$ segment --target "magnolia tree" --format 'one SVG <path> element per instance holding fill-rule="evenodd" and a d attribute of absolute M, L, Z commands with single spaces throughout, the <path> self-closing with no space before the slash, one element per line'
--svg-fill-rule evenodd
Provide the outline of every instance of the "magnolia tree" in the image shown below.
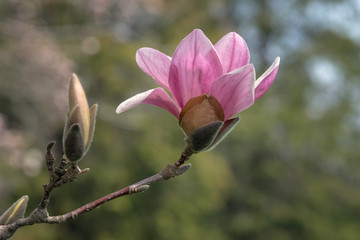
<path fill-rule="evenodd" d="M 140 93 L 122 102 L 115 111 L 119 114 L 142 103 L 151 104 L 166 109 L 178 119 L 178 123 L 184 134 L 186 146 L 179 159 L 173 164 L 168 165 L 158 173 L 62 215 L 56 216 L 50 216 L 47 210 L 53 190 L 68 182 L 75 180 L 81 174 L 89 171 L 89 168 L 81 169 L 79 163 L 89 149 L 94 135 L 96 114 L 98 107 L 97 103 L 89 109 L 85 93 L 79 80 L 75 74 L 71 76 L 69 86 L 69 108 L 63 134 L 63 155 L 61 160 L 57 161 L 51 150 L 56 142 L 50 142 L 47 147 L 45 161 L 49 174 L 49 182 L 44 184 L 43 196 L 38 206 L 28 217 L 24 217 L 29 196 L 23 196 L 5 211 L 0 218 L 0 239 L 8 239 L 21 227 L 38 223 L 63 223 L 114 199 L 122 196 L 145 191 L 151 183 L 166 180 L 182 174 L 191 168 L 191 164 L 184 164 L 193 154 L 214 149 L 236 125 L 241 120 L 239 116 L 233 117 L 249 107 L 269 89 L 276 77 L 280 61 L 278 56 L 268 70 L 256 79 L 254 66 L 249 63 L 250 57 L 249 50 L 243 38 L 234 32 L 226 34 L 214 46 L 201 30 L 196 29 L 182 40 L 171 57 L 151 48 L 140 48 L 136 54 L 136 62 L 145 73 L 151 76 L 160 87 Z"/>

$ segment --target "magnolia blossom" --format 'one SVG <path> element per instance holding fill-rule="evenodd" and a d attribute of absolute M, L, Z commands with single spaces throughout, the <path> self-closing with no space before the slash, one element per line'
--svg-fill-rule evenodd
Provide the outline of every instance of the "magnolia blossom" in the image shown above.
<path fill-rule="evenodd" d="M 137 63 L 142 70 L 153 78 L 161 87 L 152 89 L 136 95 L 124 101 L 117 107 L 116 112 L 119 114 L 142 103 L 151 104 L 165 109 L 179 119 L 179 124 L 187 137 L 188 143 L 194 152 L 209 150 L 222 140 L 226 134 L 230 132 L 239 120 L 239 117 L 231 118 L 231 117 L 248 108 L 268 90 L 276 77 L 280 61 L 278 56 L 266 72 L 256 79 L 254 66 L 249 64 L 250 56 L 248 48 L 243 38 L 235 32 L 227 33 L 214 46 L 201 30 L 196 29 L 183 39 L 176 49 L 172 58 L 152 48 L 142 48 L 137 51 L 136 56 Z"/>

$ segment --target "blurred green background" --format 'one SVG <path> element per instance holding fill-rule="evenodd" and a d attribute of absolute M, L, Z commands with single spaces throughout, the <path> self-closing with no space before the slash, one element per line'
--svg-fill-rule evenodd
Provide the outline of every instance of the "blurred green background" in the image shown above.
<path fill-rule="evenodd" d="M 201 28 L 214 44 L 229 31 L 237 31 L 246 41 L 259 77 L 278 55 L 281 59 L 278 77 L 268 92 L 249 109 L 241 113 L 242 119 L 234 131 L 213 151 L 194 155 L 191 160 L 193 168 L 181 177 L 153 185 L 148 191 L 112 201 L 67 223 L 56 225 L 42 224 L 21 228 L 12 239 L 69 239 L 123 239 L 134 240 L 147 239 L 172 240 L 204 239 L 214 240 L 243 239 L 259 240 L 264 239 L 325 239 L 358 240 L 360 236 L 360 21 L 360 1 L 301 0 L 199 0 L 168 1 L 164 0 L 6 0 L 0 2 L 0 213 L 23 195 L 28 194 L 30 198 L 27 214 L 36 207 L 42 196 L 42 184 L 48 180 L 43 156 L 47 142 L 56 140 L 57 156 L 61 157 L 61 137 L 67 109 L 67 85 L 71 73 L 77 73 L 89 96 L 89 104 L 99 103 L 99 111 L 93 146 L 79 165 L 83 168 L 88 167 L 92 170 L 75 181 L 54 191 L 49 208 L 51 215 L 63 214 L 95 199 L 156 173 L 168 164 L 177 160 L 184 147 L 183 136 L 175 118 L 165 110 L 148 105 L 141 106 L 119 115 L 115 115 L 115 108 L 120 102 L 136 93 L 155 87 L 154 81 L 136 66 L 135 51 L 144 46 L 155 48 L 171 56 L 178 43 L 195 28 Z"/>

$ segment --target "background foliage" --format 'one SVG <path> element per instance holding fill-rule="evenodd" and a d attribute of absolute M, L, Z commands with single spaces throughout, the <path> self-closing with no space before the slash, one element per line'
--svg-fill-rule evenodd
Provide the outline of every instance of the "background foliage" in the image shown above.
<path fill-rule="evenodd" d="M 87 91 L 90 104 L 99 103 L 99 112 L 94 141 L 88 154 L 80 163 L 80 167 L 90 167 L 92 171 L 54 192 L 49 211 L 53 215 L 65 213 L 97 198 L 157 172 L 169 163 L 175 162 L 184 148 L 183 137 L 176 120 L 164 110 L 151 106 L 142 106 L 120 115 L 115 115 L 115 108 L 123 100 L 138 92 L 154 87 L 155 83 L 136 66 L 135 51 L 142 46 L 152 47 L 171 55 L 180 41 L 195 28 L 201 28 L 214 43 L 229 31 L 237 31 L 247 41 L 258 76 L 268 67 L 276 56 L 281 56 L 281 62 L 278 77 L 268 93 L 242 114 L 240 123 L 227 139 L 213 151 L 196 155 L 191 160 L 193 167 L 188 173 L 174 180 L 154 185 L 145 193 L 121 198 L 107 204 L 68 223 L 57 225 L 37 225 L 20 229 L 13 239 L 105 239 L 182 239 L 277 239 L 358 239 L 360 232 L 360 151 L 360 98 L 360 2 L 356 0 L 331 1 L 269 0 L 202 0 L 198 1 L 136 0 L 131 1 L 121 0 L 44 0 L 11 0 L 0 2 L 0 209 L 2 212 L 23 194 L 30 196 L 28 211 L 36 207 L 41 197 L 42 185 L 48 179 L 43 159 L 46 143 L 51 140 L 57 140 L 57 156 L 61 156 L 61 137 L 67 109 L 67 84 L 71 73 L 76 72 Z"/>

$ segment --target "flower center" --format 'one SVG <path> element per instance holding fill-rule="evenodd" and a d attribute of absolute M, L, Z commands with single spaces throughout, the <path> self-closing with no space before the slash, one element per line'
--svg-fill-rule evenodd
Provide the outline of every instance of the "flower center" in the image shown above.
<path fill-rule="evenodd" d="M 179 119 L 179 124 L 180 126 L 186 134 L 188 136 L 197 129 L 216 121 L 224 121 L 224 113 L 221 105 L 215 97 L 206 95 L 202 95 L 197 97 L 191 98 L 185 105 L 180 114 Z"/>

